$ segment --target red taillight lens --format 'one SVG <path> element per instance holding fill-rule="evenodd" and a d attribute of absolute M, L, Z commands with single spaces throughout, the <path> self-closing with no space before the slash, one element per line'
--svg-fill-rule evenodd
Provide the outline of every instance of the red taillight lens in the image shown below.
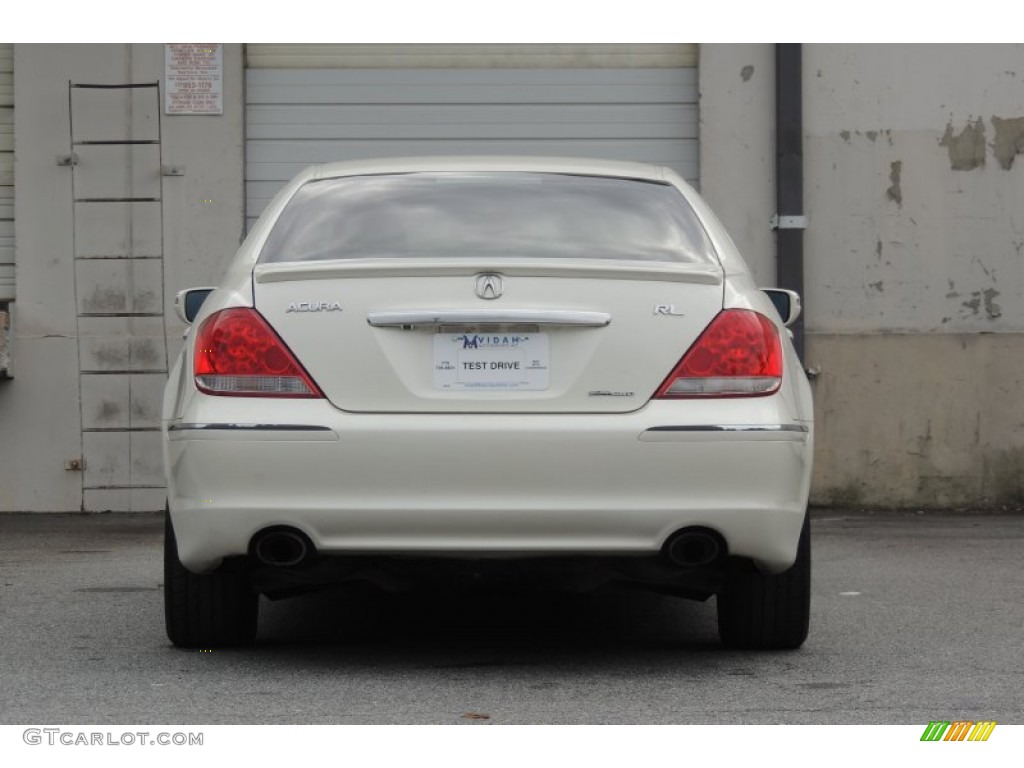
<path fill-rule="evenodd" d="M 286 346 L 257 311 L 250 308 L 235 308 L 220 311 L 206 319 L 197 333 L 194 366 L 196 387 L 205 393 L 217 395 L 299 397 L 322 397 L 320 391 Z"/>
<path fill-rule="evenodd" d="M 769 395 L 777 391 L 781 385 L 783 353 L 778 331 L 773 322 L 763 315 L 750 310 L 730 309 L 720 312 L 687 352 L 656 393 L 655 398 L 730 397 Z"/>

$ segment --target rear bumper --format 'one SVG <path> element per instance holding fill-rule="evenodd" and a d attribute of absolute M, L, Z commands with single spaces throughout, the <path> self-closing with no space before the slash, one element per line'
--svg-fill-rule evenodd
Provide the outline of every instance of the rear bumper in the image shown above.
<path fill-rule="evenodd" d="M 165 452 L 170 508 L 183 564 L 197 572 L 213 571 L 224 557 L 246 554 L 252 535 L 267 526 L 286 525 L 305 531 L 320 553 L 393 554 L 454 557 L 525 557 L 547 555 L 652 555 L 676 529 L 703 525 L 722 534 L 732 555 L 749 557 L 764 571 L 777 572 L 792 564 L 807 502 L 812 446 L 811 426 L 768 413 L 769 419 L 732 421 L 696 419 L 692 404 L 657 402 L 635 413 L 607 415 L 345 414 L 324 403 L 306 402 L 287 419 L 268 418 L 275 406 L 226 418 L 191 418 L 165 425 Z"/>

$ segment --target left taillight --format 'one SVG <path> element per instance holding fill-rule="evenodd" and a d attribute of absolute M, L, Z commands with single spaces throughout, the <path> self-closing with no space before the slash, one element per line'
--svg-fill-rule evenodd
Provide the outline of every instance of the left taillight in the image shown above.
<path fill-rule="evenodd" d="M 201 391 L 211 395 L 234 396 L 316 398 L 322 397 L 322 393 L 284 343 L 256 310 L 251 308 L 231 308 L 214 313 L 204 321 L 197 333 L 194 360 L 194 372 L 196 387 Z"/>

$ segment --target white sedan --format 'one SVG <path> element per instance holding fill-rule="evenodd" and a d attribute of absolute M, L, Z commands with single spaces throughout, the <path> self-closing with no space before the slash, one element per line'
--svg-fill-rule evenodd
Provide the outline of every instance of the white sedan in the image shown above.
<path fill-rule="evenodd" d="M 392 589 L 443 588 L 482 575 L 548 588 L 585 589 L 629 585 L 700 600 L 716 595 L 721 639 L 726 647 L 795 648 L 807 636 L 810 599 L 810 545 L 807 507 L 813 436 L 810 388 L 785 328 L 800 312 L 795 293 L 759 290 L 727 233 L 699 196 L 672 170 L 647 165 L 578 159 L 477 157 L 378 160 L 316 166 L 303 171 L 275 197 L 238 251 L 218 287 L 181 291 L 178 312 L 192 326 L 166 386 L 163 423 L 168 505 L 165 554 L 166 624 L 171 641 L 185 647 L 239 646 L 255 639 L 259 594 L 276 597 L 362 579 Z"/>

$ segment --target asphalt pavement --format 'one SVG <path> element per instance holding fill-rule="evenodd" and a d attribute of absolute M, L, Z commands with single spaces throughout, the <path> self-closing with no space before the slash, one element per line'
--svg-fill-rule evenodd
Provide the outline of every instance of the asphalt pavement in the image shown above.
<path fill-rule="evenodd" d="M 258 645 L 245 649 L 203 652 L 174 649 L 165 638 L 162 612 L 161 517 L 149 515 L 0 515 L 0 724 L 391 723 L 925 724 L 932 720 L 987 720 L 1024 724 L 1024 516 L 1015 514 L 817 511 L 813 518 L 813 603 L 810 638 L 795 652 L 728 652 L 718 646 L 713 598 L 705 604 L 639 593 L 575 595 L 481 591 L 399 598 L 355 587 L 263 604 Z"/>

